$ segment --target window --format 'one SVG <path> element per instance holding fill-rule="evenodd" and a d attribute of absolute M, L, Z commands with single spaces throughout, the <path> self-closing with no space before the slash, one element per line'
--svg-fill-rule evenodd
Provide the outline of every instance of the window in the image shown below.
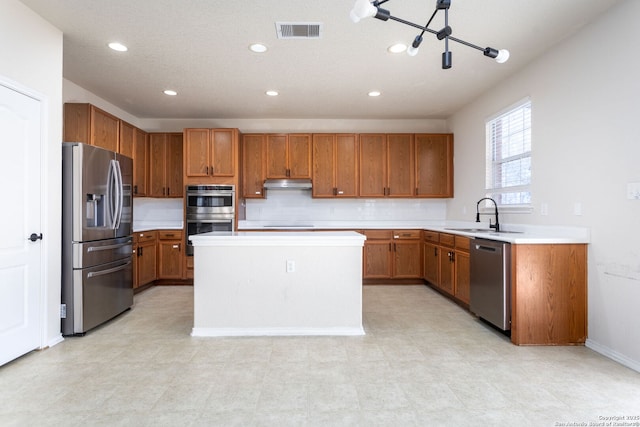
<path fill-rule="evenodd" d="M 486 121 L 486 187 L 487 197 L 492 197 L 500 206 L 530 208 L 531 204 L 531 101 L 527 99 Z"/>

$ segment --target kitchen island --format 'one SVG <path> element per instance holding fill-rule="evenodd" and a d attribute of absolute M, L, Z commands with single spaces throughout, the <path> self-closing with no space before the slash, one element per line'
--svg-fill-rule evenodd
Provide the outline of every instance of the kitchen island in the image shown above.
<path fill-rule="evenodd" d="M 353 231 L 293 232 L 212 232 L 192 236 L 194 251 L 194 324 L 191 336 L 315 335 L 363 335 L 362 318 L 362 248 L 366 237 Z"/>

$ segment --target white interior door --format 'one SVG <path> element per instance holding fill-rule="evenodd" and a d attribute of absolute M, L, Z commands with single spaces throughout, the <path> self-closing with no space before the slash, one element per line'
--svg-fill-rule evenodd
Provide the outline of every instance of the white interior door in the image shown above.
<path fill-rule="evenodd" d="M 0 80 L 0 183 L 2 202 L 0 213 L 1 232 L 0 237 L 0 366 L 40 346 L 42 305 L 41 290 L 42 260 L 41 225 L 41 102 L 6 86 Z M 34 242 L 28 239 L 33 232 Z"/>

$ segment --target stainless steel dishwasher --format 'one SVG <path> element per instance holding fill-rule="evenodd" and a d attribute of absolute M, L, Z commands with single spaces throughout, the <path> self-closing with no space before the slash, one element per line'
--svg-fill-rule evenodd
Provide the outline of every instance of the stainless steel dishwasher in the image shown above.
<path fill-rule="evenodd" d="M 485 320 L 491 323 L 502 330 L 507 331 L 511 329 L 510 273 L 510 244 L 506 242 L 477 238 L 471 241 L 470 250 L 470 311 Z"/>

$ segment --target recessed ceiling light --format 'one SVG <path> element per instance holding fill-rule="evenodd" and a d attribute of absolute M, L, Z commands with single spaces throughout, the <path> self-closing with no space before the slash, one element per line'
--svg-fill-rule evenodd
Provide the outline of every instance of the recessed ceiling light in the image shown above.
<path fill-rule="evenodd" d="M 396 44 L 389 46 L 387 50 L 391 53 L 401 53 L 406 51 L 407 47 L 407 45 L 403 43 L 396 43 Z"/>
<path fill-rule="evenodd" d="M 272 90 L 268 90 L 264 93 L 266 93 L 266 95 L 271 96 L 277 96 L 279 95 L 278 91 Z"/>
<path fill-rule="evenodd" d="M 379 91 L 370 91 L 368 94 L 368 96 L 373 97 L 377 97 L 381 95 L 381 92 Z"/>
<path fill-rule="evenodd" d="M 112 49 L 120 52 L 124 52 L 128 50 L 128 48 L 124 45 L 118 42 L 112 42 L 107 45 Z"/>
<path fill-rule="evenodd" d="M 250 50 L 256 53 L 263 53 L 267 51 L 267 46 L 263 45 L 265 44 L 258 43 L 254 43 L 256 44 L 251 44 L 249 47 Z"/>
<path fill-rule="evenodd" d="M 177 92 L 173 90 L 164 90 L 163 93 L 170 96 L 176 96 L 177 94 Z"/>

